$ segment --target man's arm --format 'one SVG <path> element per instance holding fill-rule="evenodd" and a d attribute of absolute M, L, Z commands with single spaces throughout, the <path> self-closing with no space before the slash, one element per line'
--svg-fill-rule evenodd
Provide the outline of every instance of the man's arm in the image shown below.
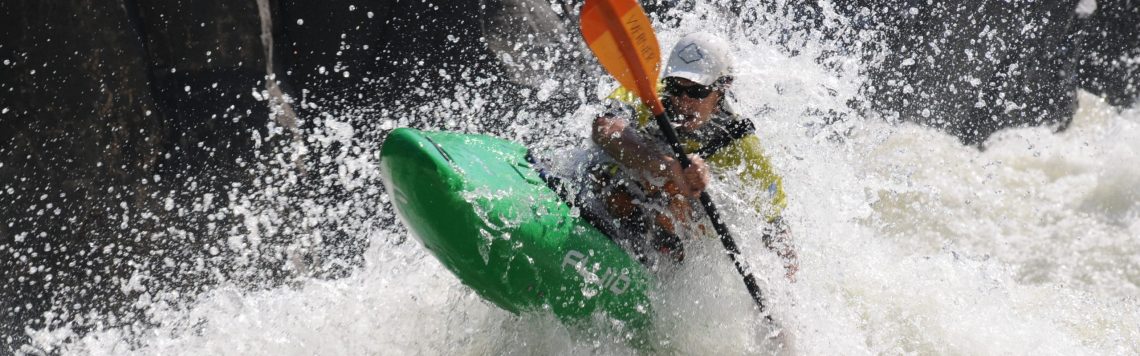
<path fill-rule="evenodd" d="M 734 141 L 709 158 L 710 164 L 722 168 L 739 167 L 743 169 L 734 169 L 745 186 L 760 194 L 752 202 L 757 212 L 769 221 L 762 232 L 763 241 L 766 247 L 776 253 L 784 263 L 787 278 L 795 283 L 795 275 L 799 268 L 798 256 L 789 226 L 781 216 L 786 203 L 782 185 L 782 178 L 776 173 L 769 160 L 763 153 L 759 139 L 754 135 L 749 135 Z"/>
<path fill-rule="evenodd" d="M 662 152 L 649 143 L 625 120 L 612 115 L 604 115 L 596 118 L 593 123 L 592 138 L 603 150 L 625 167 L 637 171 L 649 181 L 656 181 L 654 185 L 662 188 L 672 194 L 678 194 L 697 198 L 709 182 L 706 163 L 696 155 L 688 156 L 693 164 L 683 170 L 671 153 Z"/>
<path fill-rule="evenodd" d="M 646 172 L 654 169 L 658 169 L 662 158 L 662 154 L 648 145 L 636 131 L 626 120 L 610 115 L 604 115 L 596 118 L 593 124 L 592 139 L 597 144 L 608 154 L 624 166 L 631 169 Z"/>
<path fill-rule="evenodd" d="M 778 217 L 774 220 L 769 222 L 762 231 L 762 239 L 765 246 L 770 250 L 776 253 L 783 263 L 786 271 L 786 278 L 792 282 L 796 281 L 795 275 L 799 268 L 798 255 L 792 237 L 790 228 L 784 220 Z"/>
<path fill-rule="evenodd" d="M 786 198 L 783 189 L 782 179 L 763 152 L 759 139 L 754 135 L 748 135 L 732 142 L 708 158 L 707 162 L 714 167 L 729 171 L 734 171 L 745 186 L 750 188 L 754 195 L 749 198 L 757 212 L 769 220 L 779 217 L 786 205 Z"/>

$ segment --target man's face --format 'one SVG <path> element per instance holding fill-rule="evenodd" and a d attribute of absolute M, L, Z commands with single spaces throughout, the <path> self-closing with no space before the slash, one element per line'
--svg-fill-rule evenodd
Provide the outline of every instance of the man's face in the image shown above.
<path fill-rule="evenodd" d="M 666 79 L 666 94 L 669 100 L 672 100 L 673 105 L 680 117 L 675 118 L 684 130 L 693 132 L 709 121 L 717 109 L 719 100 L 723 94 L 720 90 L 715 90 L 700 85 L 687 79 L 675 77 L 671 77 Z M 691 96 L 700 96 L 704 90 L 708 89 L 708 95 L 702 98 L 695 98 Z"/>

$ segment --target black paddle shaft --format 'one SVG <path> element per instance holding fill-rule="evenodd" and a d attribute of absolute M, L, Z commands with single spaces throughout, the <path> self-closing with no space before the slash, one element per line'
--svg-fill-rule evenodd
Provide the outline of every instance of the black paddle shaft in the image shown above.
<path fill-rule="evenodd" d="M 753 274 L 748 271 L 745 266 L 738 258 L 740 251 L 728 228 L 722 220 L 716 207 L 706 191 L 701 191 L 700 200 L 718 235 L 720 241 L 728 253 L 738 272 L 742 276 L 749 293 L 762 313 L 765 309 L 760 289 Z M 668 110 L 665 114 L 655 116 L 657 124 L 665 136 L 683 168 L 689 167 L 691 163 L 681 144 L 670 120 Z M 770 314 L 764 316 L 768 321 L 772 321 Z"/>

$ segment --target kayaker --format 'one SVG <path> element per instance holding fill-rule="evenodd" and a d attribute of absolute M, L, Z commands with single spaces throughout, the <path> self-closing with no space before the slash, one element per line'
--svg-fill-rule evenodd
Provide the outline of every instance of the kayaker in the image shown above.
<path fill-rule="evenodd" d="M 673 47 L 665 69 L 660 93 L 666 109 L 672 112 L 678 134 L 692 161 L 690 168 L 682 169 L 654 122 L 649 109 L 642 104 L 634 93 L 620 88 L 609 97 L 606 113 L 595 118 L 592 128 L 592 138 L 605 154 L 592 164 L 589 174 L 596 197 L 604 206 L 605 214 L 617 221 L 618 228 L 631 233 L 634 246 L 649 246 L 680 261 L 684 256 L 681 237 L 712 230 L 697 223 L 703 211 L 692 205 L 709 183 L 709 171 L 719 178 L 737 177 L 747 187 L 761 188 L 749 199 L 758 214 L 762 215 L 767 223 L 763 228 L 765 245 L 783 259 L 787 277 L 792 281 L 798 268 L 797 258 L 788 227 L 780 215 L 786 203 L 781 180 L 764 154 L 753 123 L 732 111 L 732 60 L 727 42 L 713 35 L 700 32 L 685 36 Z"/>

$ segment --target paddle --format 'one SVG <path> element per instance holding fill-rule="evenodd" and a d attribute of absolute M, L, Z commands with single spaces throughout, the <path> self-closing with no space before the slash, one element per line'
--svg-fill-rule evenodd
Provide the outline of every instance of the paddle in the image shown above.
<path fill-rule="evenodd" d="M 581 12 L 581 31 L 588 45 L 598 58 L 603 67 L 625 88 L 636 93 L 644 104 L 652 110 L 657 123 L 683 167 L 688 167 L 691 163 L 678 139 L 669 117 L 657 94 L 658 73 L 660 68 L 660 48 L 650 22 L 641 6 L 634 0 L 586 0 Z M 730 258 L 743 279 L 748 291 L 763 314 L 765 310 L 760 290 L 755 278 L 738 258 L 739 249 L 707 192 L 701 192 L 700 200 Z M 765 315 L 766 320 L 772 322 L 771 315 Z"/>

